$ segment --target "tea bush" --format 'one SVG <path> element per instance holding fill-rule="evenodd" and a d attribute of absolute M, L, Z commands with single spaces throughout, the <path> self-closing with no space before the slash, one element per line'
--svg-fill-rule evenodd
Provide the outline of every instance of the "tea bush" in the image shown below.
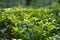
<path fill-rule="evenodd" d="M 29 9 L 25 8 L 26 9 L 18 8 L 8 8 L 6 9 L 1 9 L 0 12 L 0 38 L 4 38 L 11 39 L 12 38 L 26 40 L 52 40 L 56 39 L 56 40 L 60 39 L 60 9 L 55 9 L 41 8 L 36 9 L 28 8 Z"/>

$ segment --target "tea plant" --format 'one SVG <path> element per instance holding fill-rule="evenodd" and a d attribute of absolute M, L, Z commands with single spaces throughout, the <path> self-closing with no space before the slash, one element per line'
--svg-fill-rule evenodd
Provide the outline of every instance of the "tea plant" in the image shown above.
<path fill-rule="evenodd" d="M 60 16 L 60 10 L 58 9 L 51 9 L 45 8 L 33 9 L 29 9 L 15 8 L 6 8 L 8 9 L 4 9 L 0 10 L 1 11 L 0 14 L 0 36 L 1 34 L 0 38 L 3 38 L 12 39 L 12 38 L 26 40 L 48 40 L 59 39 L 60 37 L 60 21 L 59 23 L 60 19 L 59 20 Z"/>

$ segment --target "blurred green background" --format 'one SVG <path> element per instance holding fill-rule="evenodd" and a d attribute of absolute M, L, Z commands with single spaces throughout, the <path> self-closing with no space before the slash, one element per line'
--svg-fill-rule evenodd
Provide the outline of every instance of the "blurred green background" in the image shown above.
<path fill-rule="evenodd" d="M 35 7 L 40 7 L 51 6 L 53 4 L 54 6 L 54 2 L 56 5 L 58 3 L 59 5 L 60 1 L 60 0 L 0 0 L 0 7 L 8 7 L 6 8 L 10 7 L 14 7 L 12 6 L 18 7 L 16 6 L 28 7 L 26 6 L 37 8 Z"/>

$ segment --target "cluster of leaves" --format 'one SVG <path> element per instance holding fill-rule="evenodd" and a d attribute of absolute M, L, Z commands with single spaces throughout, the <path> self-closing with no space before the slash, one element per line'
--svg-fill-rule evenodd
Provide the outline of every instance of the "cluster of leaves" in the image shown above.
<path fill-rule="evenodd" d="M 6 38 L 10 39 L 13 38 L 17 39 L 30 40 L 47 40 L 60 39 L 60 21 L 59 23 L 60 19 L 59 20 L 60 16 L 60 10 L 58 9 L 50 9 L 46 8 L 34 9 L 29 8 L 29 9 L 13 8 L 9 8 L 5 9 L 1 9 L 0 12 L 0 38 Z"/>

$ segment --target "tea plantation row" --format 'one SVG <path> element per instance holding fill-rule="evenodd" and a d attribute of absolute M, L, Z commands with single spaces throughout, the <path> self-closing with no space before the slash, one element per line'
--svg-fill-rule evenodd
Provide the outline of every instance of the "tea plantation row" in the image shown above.
<path fill-rule="evenodd" d="M 8 8 L 6 9 L 1 9 L 0 12 L 0 40 L 2 38 L 6 38 L 11 40 L 11 38 L 19 39 L 26 40 L 53 40 L 56 39 L 54 40 L 60 39 L 60 10 L 58 9 L 50 9 L 46 8 L 32 9 L 28 9 L 14 8 Z"/>

